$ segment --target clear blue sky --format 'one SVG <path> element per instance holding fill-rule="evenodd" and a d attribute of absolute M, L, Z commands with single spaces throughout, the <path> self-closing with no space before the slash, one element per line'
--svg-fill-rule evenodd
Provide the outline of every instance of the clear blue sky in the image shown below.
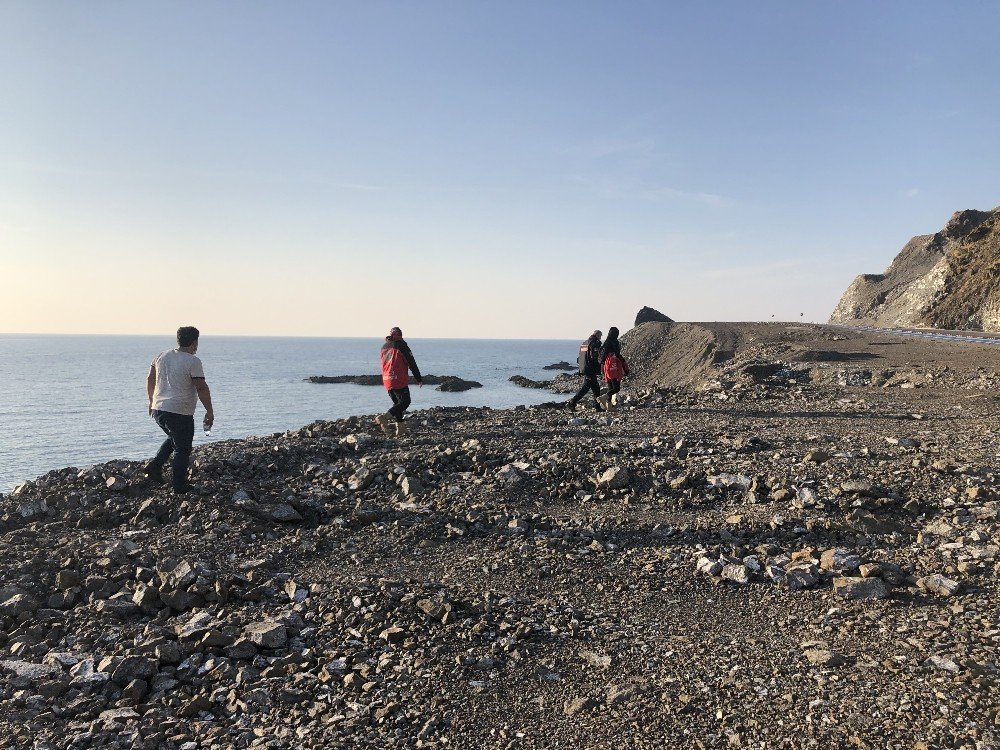
<path fill-rule="evenodd" d="M 58 2 L 2 0 L 0 18 L 0 331 L 162 332 L 188 322 L 215 333 L 377 335 L 397 323 L 411 336 L 580 337 L 596 327 L 629 327 L 637 309 L 647 303 L 680 320 L 825 319 L 855 274 L 883 270 L 910 236 L 939 230 L 955 210 L 1000 205 L 1000 3 L 990 2 L 257 2 Z"/>

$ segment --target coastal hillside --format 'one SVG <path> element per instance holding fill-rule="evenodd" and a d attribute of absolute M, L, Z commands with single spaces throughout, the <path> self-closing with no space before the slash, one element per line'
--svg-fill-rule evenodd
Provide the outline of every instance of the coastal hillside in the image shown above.
<path fill-rule="evenodd" d="M 990 211 L 965 210 L 955 213 L 941 232 L 911 238 L 883 274 L 862 274 L 855 279 L 844 294 L 830 318 L 830 323 L 865 324 L 887 327 L 928 327 L 957 330 L 1000 331 L 1000 206 Z"/>

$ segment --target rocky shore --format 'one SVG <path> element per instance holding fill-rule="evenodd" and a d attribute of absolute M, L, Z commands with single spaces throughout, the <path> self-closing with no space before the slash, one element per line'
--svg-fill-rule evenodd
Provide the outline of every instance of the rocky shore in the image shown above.
<path fill-rule="evenodd" d="M 407 438 L 384 438 L 367 417 L 315 423 L 294 432 L 208 445 L 194 452 L 197 493 L 180 497 L 142 480 L 138 462 L 54 471 L 0 499 L 0 747 L 21 748 L 755 748 L 995 748 L 1000 742 L 998 687 L 1000 520 L 997 370 L 989 353 L 962 366 L 939 360 L 940 348 L 901 360 L 850 358 L 792 361 L 795 351 L 882 351 L 822 329 L 801 347 L 786 332 L 780 361 L 762 333 L 715 334 L 709 376 L 683 387 L 664 385 L 649 330 L 633 337 L 631 363 L 648 374 L 627 385 L 623 406 L 607 415 L 584 410 L 435 408 L 414 413 Z M 675 327 L 654 334 L 702 340 Z M 850 375 L 892 370 L 886 379 Z"/>

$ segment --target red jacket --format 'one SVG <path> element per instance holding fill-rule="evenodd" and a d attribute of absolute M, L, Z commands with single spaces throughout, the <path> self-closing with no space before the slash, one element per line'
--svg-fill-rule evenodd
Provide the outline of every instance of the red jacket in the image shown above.
<path fill-rule="evenodd" d="M 412 370 L 414 376 L 419 383 L 423 379 L 411 351 L 405 340 L 399 339 L 394 340 L 387 337 L 381 349 L 380 355 L 383 385 L 388 390 L 395 390 L 408 387 L 409 381 L 408 370 Z"/>

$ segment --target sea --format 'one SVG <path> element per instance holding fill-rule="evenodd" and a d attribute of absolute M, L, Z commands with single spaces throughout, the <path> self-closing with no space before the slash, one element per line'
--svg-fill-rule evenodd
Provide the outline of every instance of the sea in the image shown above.
<path fill-rule="evenodd" d="M 69 466 L 81 468 L 115 459 L 148 460 L 165 437 L 147 413 L 146 378 L 153 356 L 176 345 L 172 336 L 52 335 L 0 334 L 0 493 L 8 493 L 20 482 Z M 209 437 L 200 430 L 202 407 L 196 414 L 195 445 L 293 430 L 317 420 L 333 420 L 354 415 L 377 414 L 392 405 L 381 386 L 308 383 L 312 375 L 378 374 L 381 339 L 202 336 L 198 350 L 212 395 L 216 422 Z M 515 373 L 534 379 L 550 379 L 554 374 L 543 367 L 559 361 L 575 362 L 577 342 L 557 340 L 407 339 L 423 374 L 458 376 L 483 383 L 483 387 L 460 393 L 446 393 L 411 383 L 412 413 L 434 406 L 464 406 L 506 408 L 560 399 L 546 390 L 523 389 L 507 381 Z"/>

